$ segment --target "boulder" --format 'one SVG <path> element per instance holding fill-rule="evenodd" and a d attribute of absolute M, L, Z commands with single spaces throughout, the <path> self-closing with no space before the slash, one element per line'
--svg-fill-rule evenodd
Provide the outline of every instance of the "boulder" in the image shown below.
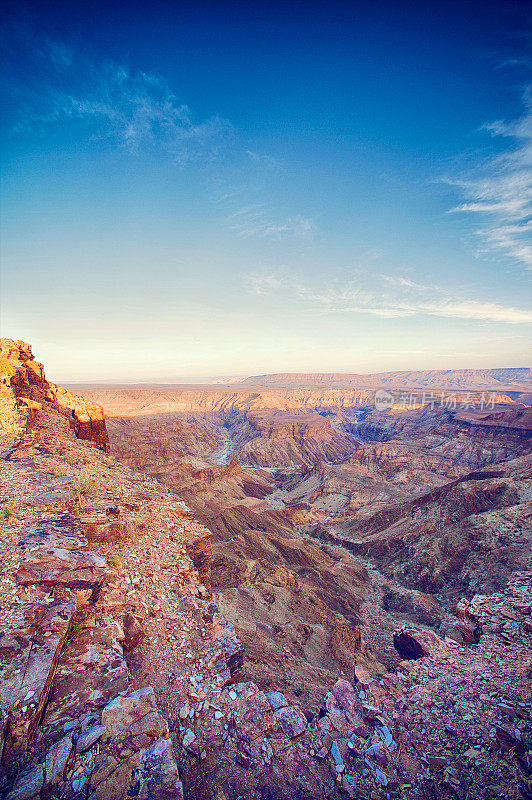
<path fill-rule="evenodd" d="M 280 708 L 286 707 L 287 703 L 284 695 L 281 692 L 273 691 L 266 694 L 269 703 L 272 710 L 275 711 Z"/>
<path fill-rule="evenodd" d="M 168 736 L 168 724 L 158 711 L 154 692 L 150 686 L 136 691 L 126 696 L 118 696 L 102 710 L 102 724 L 107 728 L 101 743 L 111 745 L 113 754 L 128 755 L 150 745 L 154 740 Z"/>
<path fill-rule="evenodd" d="M 393 636 L 393 643 L 402 660 L 415 660 L 430 655 L 438 650 L 443 643 L 441 639 L 432 631 L 409 628 L 402 628 L 399 632 L 395 632 Z"/>
<path fill-rule="evenodd" d="M 76 753 L 82 753 L 89 749 L 96 741 L 98 741 L 106 730 L 105 725 L 94 725 L 79 735 L 77 739 L 75 749 Z"/>
<path fill-rule="evenodd" d="M 470 602 L 467 599 L 463 598 L 458 604 L 456 609 L 458 620 L 452 627 L 450 633 L 451 637 L 460 643 L 467 644 L 478 644 L 482 630 L 478 618 L 474 612 Z"/>
<path fill-rule="evenodd" d="M 45 762 L 45 780 L 43 788 L 44 797 L 50 796 L 58 784 L 62 782 L 66 765 L 72 749 L 72 736 L 67 736 L 51 747 L 46 755 Z"/>
<path fill-rule="evenodd" d="M 126 524 L 116 521 L 110 521 L 106 516 L 96 518 L 86 517 L 82 517 L 81 520 L 85 534 L 89 542 L 100 542 L 115 543 L 123 539 L 126 533 Z"/>
<path fill-rule="evenodd" d="M 360 713 L 362 709 L 362 704 L 358 694 L 355 690 L 351 683 L 343 679 L 339 679 L 334 685 L 331 692 L 334 699 L 334 703 L 335 707 L 343 711 L 348 718 L 353 718 L 357 712 Z"/>
<path fill-rule="evenodd" d="M 30 770 L 24 772 L 18 776 L 13 787 L 6 797 L 6 800 L 32 800 L 39 797 L 39 794 L 44 782 L 44 768 L 41 763 Z"/>
<path fill-rule="evenodd" d="M 146 633 L 141 623 L 142 618 L 129 613 L 128 613 L 124 616 L 123 625 L 124 634 L 123 647 L 125 651 L 129 651 L 135 649 L 145 637 Z"/>
<path fill-rule="evenodd" d="M 96 800 L 129 800 L 133 795 L 140 800 L 183 800 L 183 789 L 172 749 L 171 740 L 160 738 L 148 747 L 137 752 L 129 758 L 121 761 L 106 755 L 97 760 L 90 784 L 91 796 Z"/>
<path fill-rule="evenodd" d="M 280 724 L 284 732 L 290 740 L 299 736 L 307 730 L 307 721 L 303 713 L 298 708 L 292 707 L 284 707 L 286 708 L 281 708 L 274 712 L 274 717 Z"/>

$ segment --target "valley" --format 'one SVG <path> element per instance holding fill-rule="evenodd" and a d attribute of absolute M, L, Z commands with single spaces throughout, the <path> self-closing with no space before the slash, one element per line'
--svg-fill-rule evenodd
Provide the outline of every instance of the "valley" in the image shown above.
<path fill-rule="evenodd" d="M 264 376 L 228 386 L 82 389 L 84 397 L 105 407 L 112 453 L 175 490 L 212 533 L 211 582 L 217 604 L 234 625 L 245 646 L 249 673 L 259 686 L 277 685 L 294 698 L 303 680 L 310 695 L 317 699 L 335 674 L 348 674 L 353 632 L 357 626 L 383 665 L 394 669 L 401 659 L 393 645 L 393 631 L 402 624 L 420 623 L 443 635 L 456 636 L 456 602 L 462 595 L 501 590 L 513 570 L 527 569 L 531 545 L 531 507 L 529 494 L 532 409 L 492 385 L 484 385 L 491 375 L 483 373 L 480 378 L 465 374 L 449 389 L 449 379 L 430 385 L 430 376 L 416 381 L 425 389 L 394 388 L 392 407 L 381 412 L 375 408 L 375 390 L 367 386 L 341 386 L 341 376 L 332 376 L 330 389 L 324 376 Z"/>

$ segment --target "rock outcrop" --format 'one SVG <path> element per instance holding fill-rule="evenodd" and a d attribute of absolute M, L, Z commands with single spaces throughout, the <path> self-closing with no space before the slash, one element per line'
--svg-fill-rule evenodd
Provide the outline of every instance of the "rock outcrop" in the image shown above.
<path fill-rule="evenodd" d="M 58 411 L 66 417 L 78 438 L 94 442 L 101 450 L 108 451 L 109 444 L 103 411 L 100 406 L 51 383 L 46 380 L 43 365 L 34 359 L 31 346 L 25 342 L 2 338 L 0 342 L 0 390 L 4 407 L 12 411 L 15 407 L 24 413 L 26 424 L 19 424 L 17 434 L 27 429 L 35 418 L 38 410 L 44 407 L 52 408 Z"/>

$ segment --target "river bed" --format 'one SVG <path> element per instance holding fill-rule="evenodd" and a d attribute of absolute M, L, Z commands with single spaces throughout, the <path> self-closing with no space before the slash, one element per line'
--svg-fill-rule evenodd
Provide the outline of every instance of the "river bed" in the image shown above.
<path fill-rule="evenodd" d="M 231 432 L 229 428 L 223 425 L 218 426 L 220 437 L 220 448 L 210 455 L 206 460 L 213 465 L 225 465 L 229 463 L 232 454 L 235 448 L 233 441 Z"/>

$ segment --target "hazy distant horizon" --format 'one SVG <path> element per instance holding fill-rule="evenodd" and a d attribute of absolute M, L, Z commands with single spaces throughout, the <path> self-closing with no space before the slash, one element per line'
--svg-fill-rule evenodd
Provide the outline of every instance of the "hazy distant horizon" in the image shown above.
<path fill-rule="evenodd" d="M 224 388 L 233 386 L 237 387 L 247 379 L 289 375 L 295 377 L 320 376 L 343 377 L 350 378 L 359 375 L 363 377 L 395 375 L 403 373 L 407 375 L 417 372 L 423 373 L 431 371 L 444 374 L 463 370 L 439 370 L 398 370 L 382 372 L 357 373 L 343 372 L 330 373 L 324 372 L 318 373 L 279 372 L 240 376 L 164 376 L 146 380 L 135 378 L 114 381 L 104 380 L 73 380 L 66 378 L 62 379 L 63 383 L 69 388 L 87 388 L 91 387 L 100 388 L 136 387 L 176 387 L 196 385 L 217 387 Z M 488 370 L 502 370 L 507 369 L 530 370 L 530 367 L 513 367 L 469 368 L 464 372 L 474 372 Z"/>

